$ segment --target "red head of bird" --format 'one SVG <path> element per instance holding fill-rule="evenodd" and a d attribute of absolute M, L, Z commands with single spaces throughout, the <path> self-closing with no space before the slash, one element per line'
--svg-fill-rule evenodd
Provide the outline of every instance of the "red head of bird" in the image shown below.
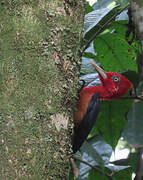
<path fill-rule="evenodd" d="M 99 86 L 95 86 L 87 87 L 83 88 L 80 94 L 80 98 L 78 102 L 77 109 L 77 110 L 75 113 L 75 126 L 78 126 L 82 120 L 82 119 L 85 114 L 89 103 L 92 97 L 95 93 L 99 95 L 100 100 L 114 100 L 119 99 L 125 95 L 129 90 L 129 89 L 133 87 L 133 84 L 126 78 L 122 75 L 118 73 L 114 72 L 106 72 L 93 62 L 90 63 L 95 67 L 95 68 L 99 75 L 100 81 L 101 81 L 101 85 Z"/>
<path fill-rule="evenodd" d="M 94 86 L 83 88 L 81 94 L 84 92 L 90 92 L 92 94 L 93 92 L 93 94 L 97 92 L 102 100 L 113 100 L 118 99 L 124 96 L 129 90 L 133 85 L 129 80 L 122 75 L 118 73 L 114 72 L 106 72 L 93 62 L 90 63 L 95 67 L 95 68 L 99 75 L 100 80 L 101 82 L 101 86 Z"/>

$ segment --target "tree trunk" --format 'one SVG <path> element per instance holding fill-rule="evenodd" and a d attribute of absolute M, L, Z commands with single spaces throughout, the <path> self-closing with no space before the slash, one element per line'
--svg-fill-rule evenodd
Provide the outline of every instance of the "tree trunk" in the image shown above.
<path fill-rule="evenodd" d="M 79 52 L 81 44 L 84 11 L 83 0 L 57 0 L 53 1 L 45 0 L 1 0 L 0 5 L 0 93 L 0 125 L 1 129 L 0 134 L 0 157 L 1 165 L 0 172 L 2 180 L 29 180 L 48 180 L 55 179 L 53 180 L 67 179 L 69 168 L 68 158 L 67 154 L 71 152 L 71 133 L 73 125 L 72 118 L 72 113 L 76 98 L 80 56 Z"/>
<path fill-rule="evenodd" d="M 141 46 L 141 52 L 139 52 L 137 62 L 138 60 L 138 69 L 140 78 L 140 82 L 137 89 L 137 92 L 139 96 L 143 96 L 143 1 L 141 0 L 132 0 L 131 3 L 131 5 L 132 19 L 135 26 L 137 37 L 140 42 Z M 142 180 L 143 178 L 143 147 L 139 147 L 138 149 L 137 147 L 138 153 L 138 160 L 136 172 L 136 176 L 134 180 Z"/>
<path fill-rule="evenodd" d="M 135 26 L 137 37 L 140 42 L 142 50 L 141 54 L 139 54 L 138 63 L 138 67 L 140 76 L 140 80 L 143 81 L 143 57 L 142 59 L 143 55 L 143 1 L 139 0 L 132 0 L 131 3 L 132 18 L 133 22 L 135 25 Z"/>

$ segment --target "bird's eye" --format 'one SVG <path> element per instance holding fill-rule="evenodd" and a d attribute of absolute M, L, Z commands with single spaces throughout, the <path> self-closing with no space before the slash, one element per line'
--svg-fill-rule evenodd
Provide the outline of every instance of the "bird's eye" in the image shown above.
<path fill-rule="evenodd" d="M 120 82 L 120 77 L 118 76 L 113 76 L 113 78 L 112 76 L 113 82 L 117 82 L 115 83 Z"/>

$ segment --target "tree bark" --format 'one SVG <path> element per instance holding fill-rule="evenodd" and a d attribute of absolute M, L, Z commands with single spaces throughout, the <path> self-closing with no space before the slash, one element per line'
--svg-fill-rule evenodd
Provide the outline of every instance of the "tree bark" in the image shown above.
<path fill-rule="evenodd" d="M 137 0 L 132 0 L 131 3 L 132 18 L 133 22 L 135 25 L 136 32 L 138 40 L 139 40 L 141 45 L 142 51 L 139 55 L 138 58 L 138 67 L 140 76 L 140 80 L 143 81 L 143 57 L 142 59 L 143 55 L 143 1 Z"/>
<path fill-rule="evenodd" d="M 37 179 L 48 180 L 55 179 L 53 180 L 68 179 L 69 164 L 68 159 L 68 155 L 71 151 L 71 134 L 73 125 L 72 118 L 72 112 L 75 105 L 77 90 L 78 77 L 80 57 L 80 51 L 82 35 L 84 11 L 84 0 L 57 0 L 53 1 L 45 0 L 2 0 L 0 3 L 0 89 L 0 155 L 1 167 L 0 169 L 1 179 L 10 180 L 15 180 L 28 179 L 33 180 Z"/>
<path fill-rule="evenodd" d="M 141 96 L 143 95 L 143 1 L 141 0 L 132 0 L 131 3 L 132 19 L 135 26 L 137 37 L 140 42 L 141 46 L 141 52 L 138 53 L 138 60 L 137 58 L 138 66 L 138 70 L 140 78 L 140 82 L 138 86 L 137 91 L 138 95 Z M 139 147 L 138 149 L 137 147 L 138 153 L 138 161 L 137 165 L 136 174 L 135 180 L 142 180 L 143 178 L 143 147 Z"/>

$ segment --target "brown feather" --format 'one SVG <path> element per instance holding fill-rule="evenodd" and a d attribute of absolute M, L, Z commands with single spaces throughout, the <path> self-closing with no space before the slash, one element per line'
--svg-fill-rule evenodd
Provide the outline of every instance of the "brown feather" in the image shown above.
<path fill-rule="evenodd" d="M 88 93 L 82 93 L 81 91 L 80 98 L 77 105 L 77 109 L 74 115 L 74 120 L 75 120 L 74 124 L 75 122 L 75 127 L 79 127 L 78 126 L 82 120 L 84 115 L 86 114 L 87 108 L 90 101 L 93 95 L 94 94 L 91 94 L 87 92 Z"/>

